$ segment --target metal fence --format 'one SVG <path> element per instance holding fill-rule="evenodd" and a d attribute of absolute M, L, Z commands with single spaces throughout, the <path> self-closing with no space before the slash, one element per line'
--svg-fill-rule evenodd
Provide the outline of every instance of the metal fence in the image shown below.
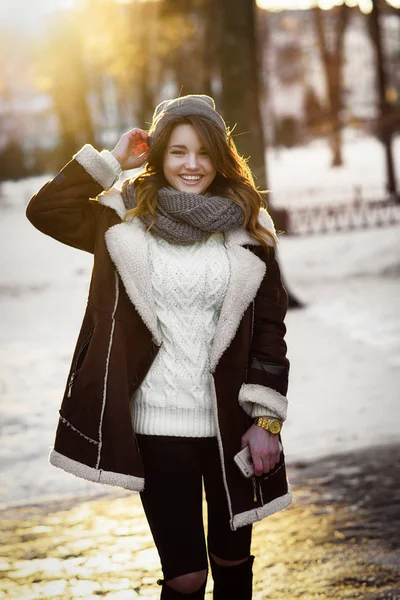
<path fill-rule="evenodd" d="M 317 198 L 314 193 L 313 203 L 306 205 L 304 201 L 304 196 L 298 195 L 295 202 L 293 195 L 279 196 L 278 209 L 274 205 L 273 216 L 278 230 L 283 230 L 287 235 L 298 236 L 304 235 L 323 234 L 392 226 L 400 222 L 400 197 L 382 194 L 382 191 L 373 198 L 370 193 L 367 197 L 361 195 L 357 192 L 347 196 L 347 201 L 343 201 L 347 194 L 341 194 L 339 199 L 339 194 L 335 193 L 329 196 L 329 191 L 320 191 L 321 197 L 321 203 L 316 202 Z"/>
<path fill-rule="evenodd" d="M 360 204 L 312 207 L 313 208 L 297 208 L 288 210 L 287 234 L 292 235 L 317 234 L 325 234 L 334 232 L 358 230 L 374 227 L 381 227 L 390 226 L 400 222 L 400 204 L 389 200 L 378 200 L 376 201 L 371 201 Z"/>

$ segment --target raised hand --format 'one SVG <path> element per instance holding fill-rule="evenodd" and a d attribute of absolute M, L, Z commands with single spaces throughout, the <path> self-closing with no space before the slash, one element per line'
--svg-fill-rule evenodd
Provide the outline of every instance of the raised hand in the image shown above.
<path fill-rule="evenodd" d="M 123 134 L 112 151 L 112 153 L 121 165 L 122 170 L 127 170 L 141 167 L 147 160 L 149 152 L 149 147 L 147 142 L 148 138 L 147 132 L 139 128 L 133 128 L 133 129 Z"/>

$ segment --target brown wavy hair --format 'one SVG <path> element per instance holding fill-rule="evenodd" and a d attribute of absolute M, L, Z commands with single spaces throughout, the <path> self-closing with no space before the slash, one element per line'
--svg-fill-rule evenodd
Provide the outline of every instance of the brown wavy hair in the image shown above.
<path fill-rule="evenodd" d="M 272 242 L 272 246 L 276 245 L 274 236 L 258 222 L 258 215 L 261 207 L 266 207 L 266 202 L 255 186 L 254 179 L 245 159 L 239 155 L 231 133 L 226 137 L 221 129 L 206 118 L 199 115 L 187 116 L 189 117 L 174 116 L 169 119 L 154 142 L 150 146 L 150 150 L 145 170 L 133 179 L 137 197 L 137 203 L 136 207 L 127 211 L 124 218 L 125 220 L 150 214 L 155 218 L 149 228 L 156 222 L 157 191 L 162 187 L 169 185 L 163 173 L 163 159 L 172 130 L 179 124 L 189 124 L 193 126 L 198 134 L 217 172 L 215 177 L 207 191 L 214 195 L 218 195 L 229 198 L 241 206 L 245 214 L 244 227 L 249 234 L 268 252 L 271 244 L 266 244 L 266 235 Z M 151 141 L 152 128 L 148 134 Z"/>

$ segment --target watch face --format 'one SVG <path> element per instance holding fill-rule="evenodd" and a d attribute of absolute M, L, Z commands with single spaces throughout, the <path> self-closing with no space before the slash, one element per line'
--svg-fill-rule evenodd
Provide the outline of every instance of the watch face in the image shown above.
<path fill-rule="evenodd" d="M 279 433 L 281 429 L 281 425 L 279 421 L 271 421 L 269 426 L 269 430 L 274 434 L 278 434 Z"/>

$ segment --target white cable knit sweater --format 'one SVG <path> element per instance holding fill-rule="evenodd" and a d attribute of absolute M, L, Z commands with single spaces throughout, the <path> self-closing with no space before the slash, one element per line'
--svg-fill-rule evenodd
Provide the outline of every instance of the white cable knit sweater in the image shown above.
<path fill-rule="evenodd" d="M 162 338 L 162 345 L 145 379 L 132 400 L 132 423 L 135 432 L 140 434 L 198 437 L 209 437 L 217 435 L 211 405 L 209 362 L 210 351 L 221 306 L 229 281 L 229 263 L 224 244 L 224 234 L 217 233 L 211 235 L 204 241 L 184 246 L 172 244 L 161 238 L 149 234 L 149 254 L 151 266 L 151 279 L 156 306 L 156 311 Z"/>

